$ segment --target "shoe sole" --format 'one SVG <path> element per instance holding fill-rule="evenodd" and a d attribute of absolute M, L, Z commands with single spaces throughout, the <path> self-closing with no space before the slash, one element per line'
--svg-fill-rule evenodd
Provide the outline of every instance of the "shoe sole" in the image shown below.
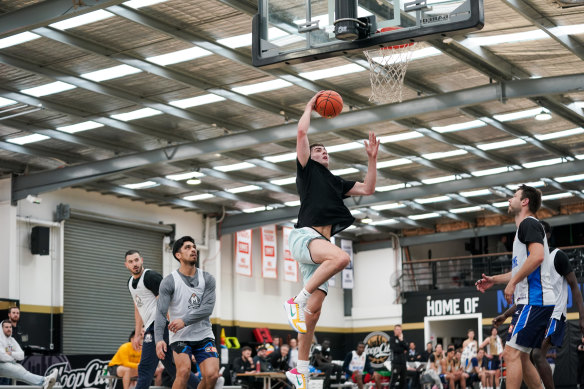
<path fill-rule="evenodd" d="M 304 331 L 295 327 L 294 323 L 290 317 L 290 316 L 288 313 L 290 309 L 290 305 L 287 301 L 283 304 L 286 314 L 286 316 L 288 320 L 290 327 L 295 331 L 299 333 L 303 334 L 307 333 L 305 329 Z"/>
<path fill-rule="evenodd" d="M 288 372 L 286 372 L 286 376 L 288 380 L 293 386 L 294 388 L 299 389 L 301 388 L 297 386 L 297 382 L 296 379 L 295 374 L 292 374 Z M 306 387 L 305 387 L 301 389 L 306 389 Z"/>

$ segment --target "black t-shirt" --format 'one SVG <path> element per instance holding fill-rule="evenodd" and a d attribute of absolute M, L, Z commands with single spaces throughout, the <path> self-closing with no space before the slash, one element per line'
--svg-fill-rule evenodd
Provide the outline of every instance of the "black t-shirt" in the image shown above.
<path fill-rule="evenodd" d="M 160 274 L 152 270 L 148 270 L 144 275 L 144 283 L 145 287 L 149 290 L 157 297 L 159 293 L 159 287 L 161 282 L 163 278 Z M 129 278 L 132 279 L 132 288 L 135 289 L 138 287 L 139 278 L 136 279 L 132 277 Z"/>
<path fill-rule="evenodd" d="M 545 236 L 543 227 L 537 219 L 530 217 L 526 217 L 520 224 L 518 230 L 517 236 L 519 241 L 527 246 L 531 243 L 539 243 L 543 245 Z"/>
<path fill-rule="evenodd" d="M 355 220 L 348 209 L 344 204 L 343 199 L 349 197 L 345 194 L 354 187 L 356 181 L 348 181 L 334 175 L 323 165 L 309 158 L 304 169 L 297 158 L 297 177 L 296 182 L 301 204 L 298 216 L 298 223 L 294 226 L 297 228 L 332 225 L 331 236 L 349 227 Z"/>
<path fill-rule="evenodd" d="M 570 264 L 568 256 L 562 250 L 558 250 L 555 256 L 554 261 L 554 266 L 557 273 L 564 277 L 574 270 L 572 269 Z M 550 253 L 555 249 L 550 248 Z"/>

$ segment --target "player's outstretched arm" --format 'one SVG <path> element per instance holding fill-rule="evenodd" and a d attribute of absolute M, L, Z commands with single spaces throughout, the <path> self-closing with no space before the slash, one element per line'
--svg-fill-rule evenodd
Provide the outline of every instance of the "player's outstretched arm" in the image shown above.
<path fill-rule="evenodd" d="M 297 141 L 296 149 L 297 153 L 297 158 L 302 167 L 306 166 L 307 162 L 310 157 L 310 145 L 307 134 L 310 126 L 311 114 L 314 109 L 316 100 L 323 91 L 319 91 L 318 93 L 313 96 L 306 106 L 303 114 L 298 122 Z"/>
<path fill-rule="evenodd" d="M 164 340 L 164 332 L 167 321 L 166 319 L 168 310 L 174 291 L 174 280 L 171 274 L 170 276 L 165 277 L 161 283 L 159 289 L 159 293 L 157 301 L 157 305 L 155 315 L 154 332 L 155 340 L 157 345 L 156 348 L 157 354 L 160 359 L 159 346 L 160 346 L 160 351 L 166 350 L 166 344 Z M 164 352 L 162 352 L 163 357 L 161 359 L 164 359 Z M 160 344 L 164 344 L 163 346 L 158 345 Z"/>
<path fill-rule="evenodd" d="M 583 297 L 579 287 L 578 282 L 573 271 L 568 274 L 565 277 L 571 289 L 573 299 L 574 303 L 578 310 L 579 314 L 579 321 L 580 331 L 584 337 L 584 308 Z"/>
<path fill-rule="evenodd" d="M 482 278 L 477 281 L 475 285 L 479 291 L 484 292 L 496 284 L 500 284 L 507 283 L 511 280 L 512 272 L 507 272 L 509 273 L 505 273 L 493 276 L 488 276 L 483 273 Z"/>
<path fill-rule="evenodd" d="M 516 305 L 514 304 L 502 314 L 494 318 L 492 322 L 493 326 L 497 327 L 502 324 L 509 317 L 514 313 L 516 309 Z M 481 347 L 485 347 L 483 346 L 481 345 Z"/>
<path fill-rule="evenodd" d="M 134 349 L 137 350 L 141 348 L 142 340 L 142 336 L 139 334 L 141 334 L 143 325 L 143 321 L 134 301 L 134 305 L 135 327 L 135 335 L 132 341 Z"/>
<path fill-rule="evenodd" d="M 355 196 L 364 195 L 372 195 L 375 191 L 377 171 L 377 158 L 380 141 L 378 140 L 373 132 L 369 132 L 369 140 L 364 142 L 365 148 L 368 158 L 368 170 L 364 182 L 356 182 L 354 186 L 347 192 L 347 195 Z"/>

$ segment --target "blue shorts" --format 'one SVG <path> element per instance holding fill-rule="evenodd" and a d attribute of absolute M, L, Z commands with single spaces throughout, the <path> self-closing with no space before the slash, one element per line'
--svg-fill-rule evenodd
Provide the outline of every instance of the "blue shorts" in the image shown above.
<path fill-rule="evenodd" d="M 523 352 L 529 353 L 534 348 L 540 348 L 545 337 L 547 325 L 554 310 L 554 306 L 541 306 L 525 305 L 519 304 L 515 312 L 508 332 L 507 345 Z"/>
<path fill-rule="evenodd" d="M 546 332 L 545 337 L 546 338 L 550 337 L 551 344 L 554 346 L 559 347 L 562 345 L 565 332 L 566 324 L 566 318 L 562 315 L 560 320 L 554 318 L 550 318 Z"/>
<path fill-rule="evenodd" d="M 205 360 L 208 358 L 218 358 L 218 355 L 214 339 L 209 338 L 199 341 L 180 341 L 170 344 L 171 349 L 178 354 L 184 353 L 188 355 L 190 359 L 194 355 L 197 364 L 201 364 Z"/>
<path fill-rule="evenodd" d="M 298 262 L 303 279 L 303 284 L 306 284 L 320 264 L 313 262 L 308 246 L 314 239 L 323 239 L 329 241 L 325 237 L 311 227 L 295 228 L 290 232 L 289 239 L 289 245 L 292 257 Z M 328 293 L 328 282 L 324 282 L 318 289 L 322 290 L 323 292 Z"/>

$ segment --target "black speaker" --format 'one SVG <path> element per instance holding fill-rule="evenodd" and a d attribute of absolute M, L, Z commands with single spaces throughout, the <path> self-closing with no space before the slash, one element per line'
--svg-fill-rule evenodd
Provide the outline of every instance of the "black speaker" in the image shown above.
<path fill-rule="evenodd" d="M 32 227 L 31 238 L 31 253 L 41 255 L 49 255 L 50 237 L 50 228 L 46 227 L 38 226 Z"/>

